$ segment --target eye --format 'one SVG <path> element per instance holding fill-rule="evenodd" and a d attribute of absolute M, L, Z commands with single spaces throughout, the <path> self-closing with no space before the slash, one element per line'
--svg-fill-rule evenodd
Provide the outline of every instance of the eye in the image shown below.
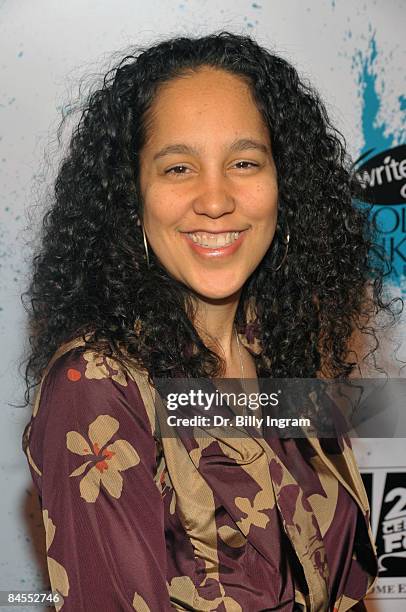
<path fill-rule="evenodd" d="M 244 161 L 239 161 L 234 164 L 235 166 L 239 166 L 238 170 L 239 169 L 249 169 L 247 166 L 247 165 L 251 167 L 257 167 L 260 165 L 254 162 L 246 161 L 242 160 Z M 243 164 L 246 166 L 241 166 Z"/>
<path fill-rule="evenodd" d="M 165 173 L 166 174 L 185 174 L 184 170 L 188 170 L 188 168 L 186 166 L 182 165 L 177 165 L 166 170 Z"/>

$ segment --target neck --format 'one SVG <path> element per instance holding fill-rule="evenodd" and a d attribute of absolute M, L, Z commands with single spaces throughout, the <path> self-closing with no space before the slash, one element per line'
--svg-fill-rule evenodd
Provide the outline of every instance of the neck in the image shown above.
<path fill-rule="evenodd" d="M 234 322 L 241 291 L 232 296 L 219 300 L 213 300 L 196 296 L 196 305 L 195 326 L 198 332 L 205 344 L 215 351 L 220 353 L 223 358 L 227 361 L 232 359 L 235 354 L 235 339 Z"/>

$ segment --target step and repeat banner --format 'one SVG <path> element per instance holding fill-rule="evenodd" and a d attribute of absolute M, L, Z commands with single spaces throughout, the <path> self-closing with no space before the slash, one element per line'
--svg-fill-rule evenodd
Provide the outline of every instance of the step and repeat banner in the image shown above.
<path fill-rule="evenodd" d="M 47 0 L 36 2 L 0 0 L 0 170 L 1 174 L 0 235 L 0 316 L 1 350 L 0 475 L 2 498 L 0 506 L 0 590 L 38 590 L 48 585 L 42 517 L 20 446 L 21 433 L 29 417 L 28 409 L 19 408 L 25 390 L 18 366 L 26 340 L 25 315 L 19 298 L 27 282 L 31 232 L 37 228 L 41 215 L 40 202 L 45 183 L 50 183 L 60 158 L 55 134 L 62 112 L 77 95 L 80 79 L 86 75 L 88 83 L 105 69 L 111 56 L 130 45 L 143 45 L 170 36 L 182 34 L 203 34 L 223 29 L 253 35 L 258 41 L 289 59 L 320 91 L 332 119 L 346 139 L 354 164 L 375 204 L 371 216 L 379 232 L 379 240 L 393 265 L 392 276 L 385 281 L 388 295 L 406 297 L 406 109 L 404 24 L 406 9 L 404 0 L 307 0 L 231 0 L 180 0 L 175 2 L 128 0 L 71 0 L 67 2 Z M 368 601 L 368 610 L 382 612 L 406 610 L 406 456 L 404 439 L 354 439 L 354 446 L 371 506 L 371 519 L 379 560 L 379 579 Z M 406 323 L 401 321 L 382 337 L 379 357 L 392 378 L 406 376 L 400 368 L 405 357 Z"/>

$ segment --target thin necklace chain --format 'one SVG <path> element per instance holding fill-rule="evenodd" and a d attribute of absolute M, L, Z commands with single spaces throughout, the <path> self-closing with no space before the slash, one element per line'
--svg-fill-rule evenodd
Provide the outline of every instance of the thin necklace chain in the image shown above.
<path fill-rule="evenodd" d="M 243 379 L 245 378 L 244 373 L 244 369 L 241 352 L 240 344 L 240 340 L 236 328 L 234 328 L 236 337 L 238 350 L 240 362 L 241 376 L 242 380 Z"/>
<path fill-rule="evenodd" d="M 247 391 L 245 383 L 245 379 L 243 362 L 242 357 L 240 344 L 240 340 L 237 331 L 236 327 L 235 329 L 235 333 L 237 341 L 237 344 L 240 362 L 241 376 L 241 382 L 242 388 L 245 394 L 247 394 Z M 247 414 L 247 410 L 243 408 L 243 413 Z"/>

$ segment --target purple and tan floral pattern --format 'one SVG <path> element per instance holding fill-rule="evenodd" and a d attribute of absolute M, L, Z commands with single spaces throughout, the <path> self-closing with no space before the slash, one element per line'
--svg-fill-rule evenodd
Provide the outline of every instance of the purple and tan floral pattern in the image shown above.
<path fill-rule="evenodd" d="M 59 601 L 56 603 L 55 608 L 58 612 L 63 607 L 64 603 L 64 597 L 67 597 L 69 593 L 69 581 L 67 573 L 64 567 L 53 558 L 47 554 L 47 564 L 50 578 L 54 591 L 58 591 Z M 46 549 L 47 553 L 51 547 L 55 536 L 56 529 L 55 525 L 49 515 L 47 509 L 43 509 L 42 513 L 46 539 Z"/>
<path fill-rule="evenodd" d="M 78 431 L 67 431 L 66 438 L 67 447 L 71 452 L 91 459 L 82 464 L 69 475 L 71 477 L 83 474 L 88 466 L 92 466 L 80 480 L 80 492 L 82 498 L 91 503 L 97 501 L 101 484 L 111 496 L 117 499 L 121 496 L 123 485 L 123 478 L 121 472 L 137 465 L 140 459 L 137 452 L 128 441 L 120 439 L 108 445 L 109 441 L 119 428 L 118 420 L 108 415 L 100 415 L 89 425 L 87 441 Z"/>
<path fill-rule="evenodd" d="M 35 409 L 24 438 L 24 449 L 43 511 L 48 557 L 50 583 L 64 597 L 59 608 L 63 612 L 135 610 L 139 612 L 162 612 L 188 610 L 222 612 L 297 611 L 329 611 L 362 610 L 365 594 L 371 589 L 376 575 L 376 559 L 369 522 L 369 505 L 348 439 L 339 439 L 334 447 L 322 440 L 282 440 L 247 436 L 239 438 L 205 437 L 158 437 L 154 422 L 153 389 L 147 386 L 145 374 L 136 369 L 128 373 L 93 351 L 82 351 L 80 338 L 60 348 L 49 365 L 36 398 Z M 256 351 L 251 338 L 244 340 Z"/>
<path fill-rule="evenodd" d="M 127 383 L 125 374 L 118 363 L 111 358 L 99 355 L 93 351 L 89 350 L 84 352 L 83 357 L 86 360 L 87 364 L 85 372 L 85 377 L 89 379 L 98 379 L 98 380 L 111 377 L 111 379 L 126 387 Z"/>

